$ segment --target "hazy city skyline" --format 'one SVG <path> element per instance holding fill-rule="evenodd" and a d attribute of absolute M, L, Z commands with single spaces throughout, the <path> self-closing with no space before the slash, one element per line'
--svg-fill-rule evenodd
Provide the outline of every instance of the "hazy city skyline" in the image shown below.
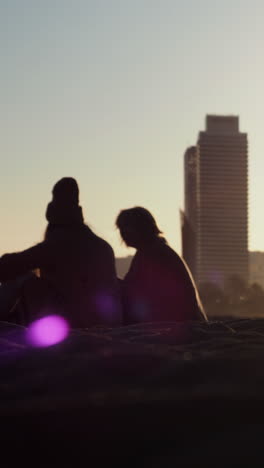
<path fill-rule="evenodd" d="M 0 253 L 26 248 L 42 239 L 46 223 L 44 215 L 54 182 L 67 175 L 77 178 L 80 188 L 80 200 L 86 220 L 96 232 L 111 243 L 117 256 L 130 255 L 131 251 L 122 245 L 114 223 L 120 209 L 138 205 L 146 206 L 154 215 L 172 247 L 181 253 L 181 235 L 179 210 L 184 208 L 183 169 L 183 152 L 197 140 L 198 131 L 204 129 L 206 114 L 239 115 L 241 132 L 247 132 L 249 143 L 249 250 L 264 250 L 264 231 L 262 201 L 263 140 L 262 121 L 262 86 L 264 75 L 262 56 L 264 5 L 259 1 L 211 1 L 143 0 L 126 1 L 110 0 L 46 0 L 12 0 L 8 2 L 0 1 L 1 51 L 1 85 L 0 90 L 2 135 L 0 144 L 1 156 L 0 195 L 2 200 Z"/>

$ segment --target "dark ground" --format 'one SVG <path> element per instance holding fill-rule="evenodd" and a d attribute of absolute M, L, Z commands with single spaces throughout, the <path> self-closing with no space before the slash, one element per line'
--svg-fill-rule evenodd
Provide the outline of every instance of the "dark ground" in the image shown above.
<path fill-rule="evenodd" d="M 228 319 L 223 322 L 217 321 L 201 324 L 162 323 L 138 325 L 114 329 L 74 330 L 64 343 L 45 349 L 32 349 L 25 344 L 25 329 L 2 322 L 0 328 L 0 355 L 1 377 L 0 391 L 2 458 L 9 456 L 3 466 L 63 466 L 144 466 L 148 467 L 201 466 L 219 467 L 236 466 L 264 466 L 264 319 Z"/>

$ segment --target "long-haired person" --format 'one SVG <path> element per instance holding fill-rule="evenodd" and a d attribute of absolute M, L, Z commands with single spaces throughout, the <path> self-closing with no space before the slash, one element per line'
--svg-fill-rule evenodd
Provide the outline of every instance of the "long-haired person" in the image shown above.
<path fill-rule="evenodd" d="M 207 320 L 193 279 L 185 263 L 180 257 L 168 244 L 151 213 L 143 207 L 134 207 L 120 212 L 116 220 L 116 224 L 126 245 L 136 249 L 136 253 L 132 260 L 130 268 L 122 283 L 125 320 L 126 323 L 157 321 L 172 321 Z"/>

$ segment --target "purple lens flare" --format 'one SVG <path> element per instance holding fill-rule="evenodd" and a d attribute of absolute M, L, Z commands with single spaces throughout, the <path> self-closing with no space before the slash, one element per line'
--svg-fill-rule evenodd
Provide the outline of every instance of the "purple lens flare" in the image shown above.
<path fill-rule="evenodd" d="M 50 315 L 39 319 L 30 324 L 27 334 L 27 339 L 31 346 L 38 347 L 47 347 L 52 346 L 61 342 L 66 339 L 69 333 L 69 326 L 67 322 L 64 318 L 57 315 Z"/>

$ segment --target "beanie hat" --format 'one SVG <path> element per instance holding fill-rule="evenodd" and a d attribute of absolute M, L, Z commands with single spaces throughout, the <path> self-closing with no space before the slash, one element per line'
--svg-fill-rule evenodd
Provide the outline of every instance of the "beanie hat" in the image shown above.
<path fill-rule="evenodd" d="M 83 218 L 82 209 L 79 205 L 79 190 L 78 185 L 75 179 L 70 177 L 64 177 L 57 182 L 54 186 L 52 192 L 53 196 L 52 201 L 48 204 L 46 212 L 46 218 L 49 223 L 55 225 L 68 225 L 81 224 L 84 222 Z"/>

